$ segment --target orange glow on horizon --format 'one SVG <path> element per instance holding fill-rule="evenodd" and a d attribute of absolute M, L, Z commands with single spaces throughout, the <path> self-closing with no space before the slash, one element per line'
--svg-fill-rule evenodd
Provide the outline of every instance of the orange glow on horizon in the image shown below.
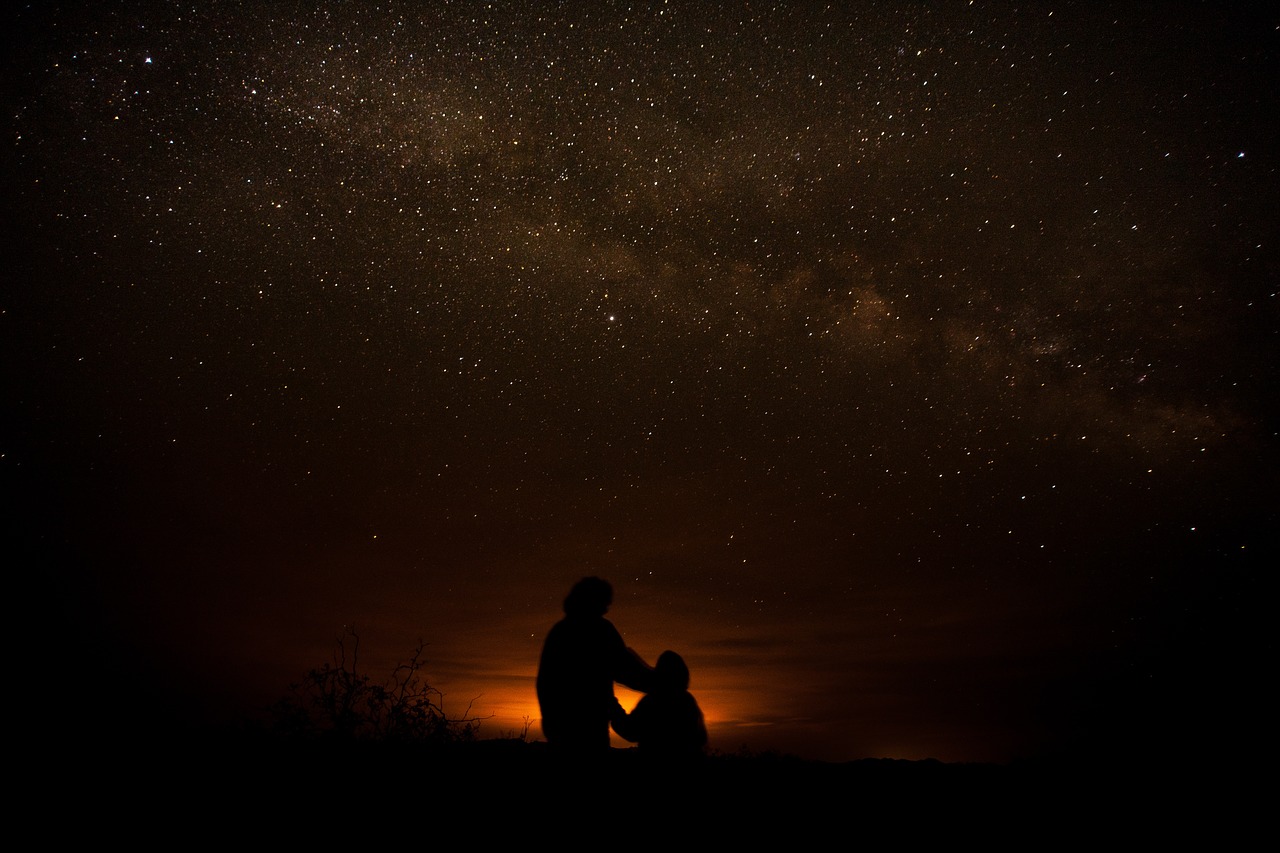
<path fill-rule="evenodd" d="M 469 715 L 478 718 L 480 737 L 484 739 L 516 737 L 531 741 L 545 740 L 541 727 L 540 710 L 532 688 L 511 686 L 484 692 L 472 705 Z M 756 739 L 775 728 L 773 723 L 744 721 L 741 715 L 728 714 L 723 703 L 724 692 L 716 691 L 711 701 L 694 691 L 703 713 L 710 736 L 710 749 L 728 752 L 735 751 L 747 741 Z M 627 711 L 632 710 L 644 694 L 619 685 L 615 689 L 618 700 Z M 611 743 L 616 748 L 627 748 L 634 745 L 611 732 Z M 450 705 L 445 709 L 453 716 L 461 712 Z M 459 693 L 460 685 L 454 685 L 449 694 Z M 745 736 L 748 729 L 752 735 Z"/>

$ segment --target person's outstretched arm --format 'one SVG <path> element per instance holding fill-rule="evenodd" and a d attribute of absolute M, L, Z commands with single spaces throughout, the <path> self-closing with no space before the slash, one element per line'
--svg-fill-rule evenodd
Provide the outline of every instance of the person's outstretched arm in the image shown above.
<path fill-rule="evenodd" d="M 616 670 L 614 677 L 615 681 L 631 689 L 646 693 L 652 692 L 655 680 L 654 669 L 644 661 L 642 657 L 629 647 L 623 646 L 615 665 Z"/>

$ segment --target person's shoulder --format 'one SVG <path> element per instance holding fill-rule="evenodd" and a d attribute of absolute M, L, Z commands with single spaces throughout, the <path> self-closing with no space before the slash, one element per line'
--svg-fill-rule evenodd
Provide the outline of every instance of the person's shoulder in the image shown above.
<path fill-rule="evenodd" d="M 613 624 L 602 616 L 590 616 L 570 615 L 563 618 L 552 627 L 549 634 L 565 634 L 579 637 L 616 638 L 621 642 L 621 635 Z"/>
<path fill-rule="evenodd" d="M 621 634 L 613 623 L 605 617 L 601 616 L 592 620 L 594 629 L 611 637 L 617 637 L 621 643 Z"/>

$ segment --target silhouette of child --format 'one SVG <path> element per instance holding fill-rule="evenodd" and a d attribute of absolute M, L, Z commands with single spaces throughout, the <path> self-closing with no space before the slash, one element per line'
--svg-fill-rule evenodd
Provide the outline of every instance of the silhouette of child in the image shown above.
<path fill-rule="evenodd" d="M 696 700 L 688 690 L 690 677 L 688 668 L 681 656 L 669 650 L 660 654 L 655 667 L 653 689 L 640 700 L 630 714 L 617 704 L 612 721 L 613 730 L 625 740 L 636 743 L 643 754 L 671 757 L 695 757 L 703 754 L 708 741 L 704 716 Z"/>

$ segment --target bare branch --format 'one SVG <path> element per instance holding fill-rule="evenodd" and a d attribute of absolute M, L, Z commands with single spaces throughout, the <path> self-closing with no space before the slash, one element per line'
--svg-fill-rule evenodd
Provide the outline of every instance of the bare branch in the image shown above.
<path fill-rule="evenodd" d="M 444 695 L 427 682 L 422 674 L 424 644 L 420 639 L 407 661 L 396 664 L 385 683 L 379 685 L 358 671 L 360 637 L 353 626 L 345 626 L 343 634 L 338 637 L 333 655 L 333 662 L 309 671 L 272 710 L 276 731 L 285 734 L 353 740 L 427 744 L 445 744 L 474 738 L 480 718 L 471 715 L 473 699 L 461 717 L 450 717 L 444 711 Z"/>

